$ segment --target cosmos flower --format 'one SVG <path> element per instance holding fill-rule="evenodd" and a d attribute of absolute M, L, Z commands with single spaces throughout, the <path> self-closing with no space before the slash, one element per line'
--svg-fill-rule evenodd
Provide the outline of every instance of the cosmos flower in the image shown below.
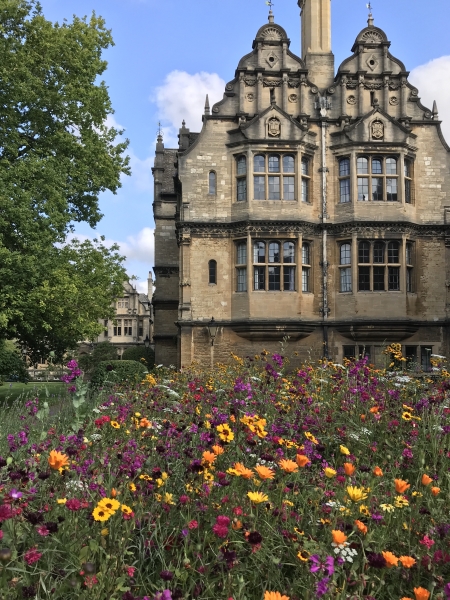
<path fill-rule="evenodd" d="M 108 520 L 113 514 L 113 513 L 100 506 L 98 506 L 93 510 L 92 514 L 93 518 L 97 521 L 103 522 Z"/>
<path fill-rule="evenodd" d="M 98 506 L 112 513 L 116 512 L 119 508 L 120 507 L 120 503 L 116 500 L 111 498 L 104 498 L 98 502 Z"/>

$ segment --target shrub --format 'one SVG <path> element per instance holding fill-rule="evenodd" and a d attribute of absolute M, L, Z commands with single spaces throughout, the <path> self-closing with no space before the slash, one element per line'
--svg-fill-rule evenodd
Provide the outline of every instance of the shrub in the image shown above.
<path fill-rule="evenodd" d="M 147 370 L 145 366 L 133 360 L 114 360 L 112 361 L 103 361 L 98 365 L 93 374 L 91 382 L 93 387 L 97 388 L 102 386 L 106 383 L 113 383 L 117 384 L 126 383 L 134 384 L 142 380 Z"/>
<path fill-rule="evenodd" d="M 0 380 L 7 380 L 24 382 L 28 382 L 29 378 L 25 363 L 15 348 L 13 349 L 9 347 L 4 340 L 0 340 Z"/>
<path fill-rule="evenodd" d="M 118 359 L 117 348 L 108 341 L 97 343 L 91 354 L 85 354 L 80 356 L 77 362 L 83 371 L 88 374 L 93 373 L 102 361 L 114 361 Z"/>
<path fill-rule="evenodd" d="M 122 360 L 130 360 L 140 362 L 146 366 L 149 369 L 153 368 L 155 361 L 155 354 L 153 348 L 147 348 L 144 346 L 135 346 L 137 347 L 132 347 L 125 350 L 122 356 Z"/>

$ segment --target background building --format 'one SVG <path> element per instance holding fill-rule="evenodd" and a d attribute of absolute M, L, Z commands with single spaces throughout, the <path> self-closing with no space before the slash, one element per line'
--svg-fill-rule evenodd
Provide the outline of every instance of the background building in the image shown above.
<path fill-rule="evenodd" d="M 155 261 L 156 291 L 154 296 L 156 363 L 184 365 L 195 359 L 207 364 L 212 360 L 228 361 L 231 351 L 242 356 L 279 348 L 279 343 L 286 335 L 299 360 L 327 356 L 335 360 L 366 353 L 375 364 L 381 363 L 384 344 L 400 342 L 409 360 L 427 365 L 431 353 L 449 353 L 448 319 L 450 220 L 449 148 L 442 136 L 436 103 L 431 110 L 421 104 L 418 90 L 409 83 L 405 65 L 390 53 L 390 41 L 369 14 L 368 25 L 356 36 L 351 55 L 335 70 L 331 44 L 330 0 L 299 0 L 302 18 L 302 58 L 291 52 L 289 37 L 270 12 L 269 22 L 258 30 L 251 52 L 240 60 L 234 78 L 226 86 L 223 100 L 210 108 L 207 97 L 201 133 L 191 133 L 184 123 L 179 133 L 179 149 L 166 149 L 158 136 L 154 170 Z M 213 316 L 219 329 L 212 348 L 207 324 Z"/>

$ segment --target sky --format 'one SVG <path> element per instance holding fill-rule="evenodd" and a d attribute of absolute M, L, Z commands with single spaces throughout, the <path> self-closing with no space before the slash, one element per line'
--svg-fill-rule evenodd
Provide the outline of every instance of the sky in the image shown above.
<path fill-rule="evenodd" d="M 103 77 L 108 87 L 115 114 L 109 117 L 109 123 L 121 126 L 130 142 L 128 153 L 131 159 L 132 176 L 122 178 L 122 186 L 116 195 L 106 192 L 100 196 L 100 209 L 104 216 L 94 231 L 85 224 L 76 224 L 76 233 L 81 239 L 104 235 L 108 243 L 117 242 L 126 258 L 127 273 L 138 278 L 134 283 L 139 291 L 146 292 L 148 272 L 153 268 L 154 224 L 152 211 L 153 193 L 152 169 L 158 123 L 161 122 L 166 147 L 176 147 L 177 133 L 183 119 L 192 131 L 200 131 L 206 92 L 213 104 L 221 99 L 226 81 L 233 79 L 236 67 L 241 57 L 251 51 L 252 43 L 258 29 L 267 22 L 268 8 L 263 0 L 107 0 L 40 0 L 46 19 L 60 22 L 94 13 L 103 16 L 116 44 L 103 54 L 109 65 Z M 450 18 L 450 2 L 446 0 L 428 0 L 425 6 L 416 0 L 373 0 L 372 7 L 376 25 L 384 30 L 392 43 L 390 52 L 404 62 L 411 74 L 410 80 L 418 89 L 423 103 L 430 108 L 436 98 L 445 137 L 450 143 L 450 49 L 448 33 Z M 348 56 L 357 34 L 367 25 L 367 0 L 332 0 L 332 44 L 336 67 Z M 297 0 L 275 0 L 273 9 L 276 22 L 285 28 L 291 40 L 291 51 L 300 55 L 300 18 Z"/>

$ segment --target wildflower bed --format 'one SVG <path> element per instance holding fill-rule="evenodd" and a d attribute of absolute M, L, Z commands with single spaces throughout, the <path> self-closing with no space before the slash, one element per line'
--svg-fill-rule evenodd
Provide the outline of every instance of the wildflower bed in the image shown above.
<path fill-rule="evenodd" d="M 71 433 L 68 420 L 43 413 L 36 401 L 29 402 L 15 422 L 16 428 L 0 439 L 0 581 L 3 598 L 127 600 L 145 599 L 302 600 L 312 599 L 421 600 L 450 598 L 450 530 L 449 507 L 450 428 L 449 379 L 441 364 L 434 380 L 372 370 L 362 361 L 350 365 L 318 364 L 287 374 L 281 356 L 264 353 L 248 363 L 238 358 L 233 365 L 205 372 L 193 368 L 180 373 L 162 368 L 136 388 L 92 397 L 81 429 Z"/>

